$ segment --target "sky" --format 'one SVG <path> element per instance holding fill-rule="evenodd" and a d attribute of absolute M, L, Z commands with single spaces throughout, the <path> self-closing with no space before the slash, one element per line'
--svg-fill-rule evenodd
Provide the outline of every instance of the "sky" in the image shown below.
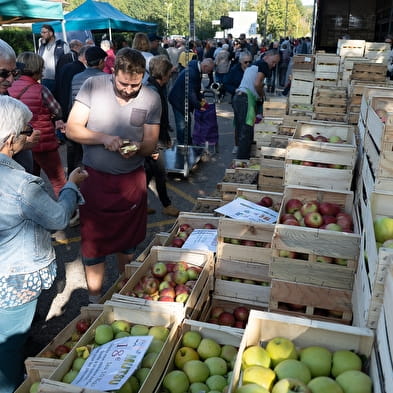
<path fill-rule="evenodd" d="M 308 5 L 312 5 L 314 4 L 314 0 L 301 0 L 303 5 L 308 6 Z"/>

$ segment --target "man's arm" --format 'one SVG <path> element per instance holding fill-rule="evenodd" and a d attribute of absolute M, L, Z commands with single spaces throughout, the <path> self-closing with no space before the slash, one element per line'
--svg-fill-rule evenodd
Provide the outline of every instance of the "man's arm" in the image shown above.
<path fill-rule="evenodd" d="M 143 141 L 139 143 L 141 144 L 137 153 L 143 156 L 148 156 L 152 154 L 155 150 L 157 146 L 159 136 L 160 126 L 159 124 L 145 124 L 144 127 L 144 132 Z"/>
<path fill-rule="evenodd" d="M 260 98 L 263 99 L 264 95 L 264 81 L 265 77 L 264 73 L 260 72 L 258 72 L 254 83 L 255 90 L 256 90 Z"/>
<path fill-rule="evenodd" d="M 89 145 L 96 145 L 101 144 L 105 146 L 105 148 L 111 151 L 117 151 L 122 146 L 123 142 L 119 136 L 113 136 L 99 132 L 92 131 L 86 128 L 90 111 L 89 107 L 76 100 L 68 117 L 66 132 L 67 137 L 79 143 Z"/>

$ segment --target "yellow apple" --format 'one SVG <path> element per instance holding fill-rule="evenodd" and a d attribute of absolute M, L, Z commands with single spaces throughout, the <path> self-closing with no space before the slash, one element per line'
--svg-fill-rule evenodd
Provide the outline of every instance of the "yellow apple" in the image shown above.
<path fill-rule="evenodd" d="M 252 366 L 245 369 L 243 373 L 243 377 L 242 382 L 244 384 L 250 384 L 254 383 L 259 385 L 270 391 L 273 385 L 273 383 L 276 377 L 275 373 L 272 369 L 261 366 Z"/>
<path fill-rule="evenodd" d="M 270 357 L 274 368 L 278 363 L 284 360 L 289 359 L 297 359 L 298 357 L 297 351 L 295 346 L 293 342 L 287 338 L 281 337 L 275 337 L 268 342 L 266 346 L 266 350 Z"/>
<path fill-rule="evenodd" d="M 268 353 L 265 349 L 260 346 L 256 345 L 257 346 L 251 346 L 246 349 L 243 353 L 242 358 L 242 368 L 245 369 L 249 367 L 257 365 L 262 366 L 267 368 L 270 367 L 271 361 L 270 357 Z"/>

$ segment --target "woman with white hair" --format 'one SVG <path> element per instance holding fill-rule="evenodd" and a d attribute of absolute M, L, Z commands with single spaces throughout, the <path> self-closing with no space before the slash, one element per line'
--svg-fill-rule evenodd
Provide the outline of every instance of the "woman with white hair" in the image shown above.
<path fill-rule="evenodd" d="M 115 62 L 115 53 L 111 41 L 107 40 L 102 40 L 100 44 L 101 49 L 103 49 L 107 54 L 107 56 L 104 61 L 104 67 L 103 72 L 110 74 L 112 74 L 114 68 Z"/>
<path fill-rule="evenodd" d="M 32 113 L 24 103 L 4 94 L 0 99 L 0 187 L 1 191 L 0 206 L 2 212 L 0 219 L 0 393 L 12 393 L 23 380 L 23 349 L 37 305 L 37 299 L 42 290 L 51 287 L 56 275 L 55 251 L 52 245 L 50 231 L 64 229 L 67 225 L 78 203 L 82 203 L 83 199 L 77 187 L 87 176 L 86 172 L 76 168 L 70 175 L 69 180 L 61 191 L 57 201 L 51 198 L 42 179 L 28 173 L 13 159 L 14 155 L 23 149 L 26 139 L 33 131 L 28 123 L 32 117 Z"/>

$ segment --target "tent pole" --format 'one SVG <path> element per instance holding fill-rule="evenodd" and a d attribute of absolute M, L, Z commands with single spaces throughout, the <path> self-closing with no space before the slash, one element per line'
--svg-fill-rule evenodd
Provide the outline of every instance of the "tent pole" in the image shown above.
<path fill-rule="evenodd" d="M 109 39 L 112 44 L 112 33 L 111 26 L 111 22 L 109 19 Z"/>
<path fill-rule="evenodd" d="M 62 28 L 63 40 L 68 43 L 66 31 L 65 26 L 65 20 L 64 18 L 61 22 L 61 23 Z"/>

